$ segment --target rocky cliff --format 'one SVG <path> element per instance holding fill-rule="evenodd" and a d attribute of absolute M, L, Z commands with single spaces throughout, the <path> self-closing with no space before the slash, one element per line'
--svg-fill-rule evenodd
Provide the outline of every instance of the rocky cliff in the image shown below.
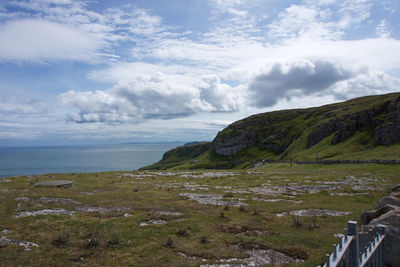
<path fill-rule="evenodd" d="M 208 142 L 179 147 L 168 152 L 164 155 L 163 160 L 152 167 L 163 168 L 179 166 L 180 162 L 193 164 L 184 168 L 224 168 L 228 166 L 236 166 L 248 162 L 264 160 L 287 160 L 291 158 L 300 161 L 333 160 L 400 160 L 400 93 L 393 93 L 384 95 L 369 96 L 353 99 L 345 102 L 311 108 L 276 111 L 253 115 L 233 123 L 218 133 L 212 142 Z M 197 167 L 192 163 L 199 162 Z"/>
<path fill-rule="evenodd" d="M 301 136 L 306 137 L 306 143 L 304 149 L 308 149 L 316 145 L 326 138 L 331 137 L 330 144 L 335 145 L 346 140 L 355 133 L 368 131 L 372 133 L 371 138 L 363 141 L 368 144 L 371 139 L 374 146 L 383 145 L 387 146 L 400 142 L 400 93 L 365 97 L 351 100 L 346 102 L 314 108 L 298 110 L 289 110 L 265 113 L 252 116 L 232 124 L 218 134 L 213 141 L 213 149 L 217 154 L 227 156 L 237 153 L 246 148 L 256 146 L 262 149 L 268 149 L 277 154 L 282 153 Z"/>

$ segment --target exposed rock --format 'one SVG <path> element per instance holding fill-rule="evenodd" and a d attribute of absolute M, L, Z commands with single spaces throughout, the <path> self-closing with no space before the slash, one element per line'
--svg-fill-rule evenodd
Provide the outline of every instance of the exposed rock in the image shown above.
<path fill-rule="evenodd" d="M 278 202 L 289 202 L 298 204 L 304 202 L 300 200 L 300 201 L 291 200 L 285 199 L 267 199 L 257 198 L 253 198 L 251 199 L 256 201 L 271 202 L 273 203 Z"/>
<path fill-rule="evenodd" d="M 21 201 L 25 202 L 31 200 L 27 197 L 17 197 L 13 199 L 16 201 Z"/>
<path fill-rule="evenodd" d="M 72 200 L 73 199 L 63 198 L 54 198 L 42 197 L 38 200 L 41 202 L 48 203 L 52 203 L 69 204 L 75 204 L 77 205 L 82 204 L 78 201 Z"/>
<path fill-rule="evenodd" d="M 0 239 L 0 247 L 4 247 L 8 245 L 9 244 L 13 245 L 17 245 L 25 248 L 25 251 L 29 251 L 32 247 L 39 247 L 39 245 L 32 242 L 26 241 L 21 241 L 10 239 L 4 236 L 3 235 Z"/>
<path fill-rule="evenodd" d="M 31 216 L 46 215 L 71 215 L 75 213 L 74 211 L 70 211 L 62 209 L 43 209 L 45 210 L 32 211 L 28 211 L 22 212 L 13 217 L 15 218 L 19 218 Z"/>
<path fill-rule="evenodd" d="M 386 115 L 385 124 L 381 125 L 375 129 L 374 136 L 375 144 L 378 145 L 384 145 L 386 146 L 394 144 L 400 141 L 400 111 L 396 111 Z"/>
<path fill-rule="evenodd" d="M 387 205 L 392 205 L 400 207 L 400 198 L 393 196 L 395 195 L 390 195 L 381 199 L 377 206 L 376 205 L 376 209 L 379 209 Z"/>
<path fill-rule="evenodd" d="M 197 194 L 187 193 L 178 194 L 181 196 L 187 197 L 191 200 L 194 200 L 201 204 L 212 205 L 218 205 L 237 206 L 235 207 L 243 206 L 247 206 L 247 204 L 242 202 L 233 200 L 231 201 L 222 200 L 222 196 L 221 195 L 211 194 Z"/>
<path fill-rule="evenodd" d="M 366 225 L 370 223 L 370 221 L 381 216 L 382 215 L 392 210 L 400 209 L 398 208 L 400 207 L 388 204 L 378 209 L 372 211 L 368 211 L 364 212 L 361 216 L 361 223 L 364 225 Z"/>
<path fill-rule="evenodd" d="M 394 186 L 391 188 L 392 193 L 393 192 L 400 192 L 400 184 L 398 184 Z"/>
<path fill-rule="evenodd" d="M 154 211 L 155 214 L 163 215 L 172 216 L 181 216 L 184 214 L 180 212 L 164 211 Z"/>
<path fill-rule="evenodd" d="M 400 223 L 399 225 L 400 219 L 400 209 L 389 211 L 389 212 L 371 221 L 367 227 L 367 229 L 371 229 L 375 227 L 379 224 L 387 225 L 386 232 L 386 241 L 385 246 L 386 264 L 385 266 L 399 266 L 397 265 L 400 261 Z"/>
<path fill-rule="evenodd" d="M 278 217 L 281 217 L 289 215 L 302 216 L 341 216 L 348 215 L 352 214 L 352 212 L 344 211 L 326 210 L 327 209 L 322 210 L 314 209 L 309 209 L 305 210 L 298 210 L 287 212 L 285 212 L 277 214 Z"/>
<path fill-rule="evenodd" d="M 102 207 L 94 207 L 85 206 L 81 207 L 77 207 L 76 210 L 76 211 L 88 213 L 99 213 L 118 212 L 123 212 L 127 211 L 132 210 L 132 208 L 126 207 L 112 207 L 108 208 Z"/>
<path fill-rule="evenodd" d="M 147 220 L 149 221 L 145 221 L 141 223 L 140 222 L 140 226 L 158 225 L 165 224 L 169 222 L 165 220 Z"/>
<path fill-rule="evenodd" d="M 6 236 L 2 236 L 0 239 L 0 247 L 4 247 L 7 246 L 8 242 L 9 244 L 7 237 Z"/>
<path fill-rule="evenodd" d="M 54 181 L 50 181 L 40 182 L 36 183 L 35 186 L 39 186 L 56 187 L 72 187 L 73 185 L 73 181 L 69 180 L 52 180 Z"/>
<path fill-rule="evenodd" d="M 215 152 L 219 155 L 228 156 L 236 153 L 248 147 L 255 145 L 258 141 L 258 133 L 257 129 L 252 128 L 235 128 L 232 132 L 226 131 L 218 133 L 218 134 L 213 141 L 212 145 Z"/>

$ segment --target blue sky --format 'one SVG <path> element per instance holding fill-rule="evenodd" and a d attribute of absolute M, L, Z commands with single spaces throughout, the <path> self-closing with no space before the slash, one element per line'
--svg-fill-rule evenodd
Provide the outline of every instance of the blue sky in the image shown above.
<path fill-rule="evenodd" d="M 62 145 L 66 144 L 210 140 L 229 123 L 255 113 L 283 109 L 316 106 L 366 95 L 400 91 L 400 3 L 396 0 L 231 0 L 99 1 L 46 0 L 0 1 L 0 146 L 15 145 Z"/>

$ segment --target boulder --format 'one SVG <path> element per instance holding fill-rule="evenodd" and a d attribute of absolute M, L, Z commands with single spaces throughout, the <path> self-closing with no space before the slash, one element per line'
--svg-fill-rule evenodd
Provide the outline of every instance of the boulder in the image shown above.
<path fill-rule="evenodd" d="M 388 204 L 378 209 L 372 211 L 368 211 L 364 212 L 361 216 L 361 222 L 363 225 L 367 225 L 368 224 L 374 219 L 379 217 L 388 212 L 393 210 L 400 209 L 400 207 Z"/>
<path fill-rule="evenodd" d="M 385 253 L 385 266 L 399 266 L 400 258 L 400 209 L 389 211 L 389 212 L 379 217 L 372 220 L 367 227 L 369 229 L 375 228 L 378 224 L 382 224 L 387 226 L 386 230 Z"/>
<path fill-rule="evenodd" d="M 399 198 L 394 195 L 390 195 L 381 199 L 377 206 L 376 205 L 376 209 L 379 209 L 387 205 L 392 205 L 400 207 L 400 198 Z"/>
<path fill-rule="evenodd" d="M 400 184 L 398 184 L 393 187 L 391 189 L 392 192 L 400 192 Z"/>
<path fill-rule="evenodd" d="M 7 237 L 3 236 L 0 238 L 0 247 L 4 247 L 7 246 L 8 242 L 9 244 L 9 239 L 8 241 Z"/>

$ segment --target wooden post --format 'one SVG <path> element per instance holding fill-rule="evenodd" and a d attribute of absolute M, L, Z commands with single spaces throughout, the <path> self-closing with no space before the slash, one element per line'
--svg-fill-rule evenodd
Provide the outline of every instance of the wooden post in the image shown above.
<path fill-rule="evenodd" d="M 349 249 L 349 267 L 359 267 L 359 261 L 360 263 L 359 256 L 359 242 L 358 231 L 357 222 L 355 221 L 348 221 L 348 234 L 352 235 L 353 239 L 350 244 Z"/>
<path fill-rule="evenodd" d="M 290 167 L 292 167 L 292 152 L 290 150 Z"/>

